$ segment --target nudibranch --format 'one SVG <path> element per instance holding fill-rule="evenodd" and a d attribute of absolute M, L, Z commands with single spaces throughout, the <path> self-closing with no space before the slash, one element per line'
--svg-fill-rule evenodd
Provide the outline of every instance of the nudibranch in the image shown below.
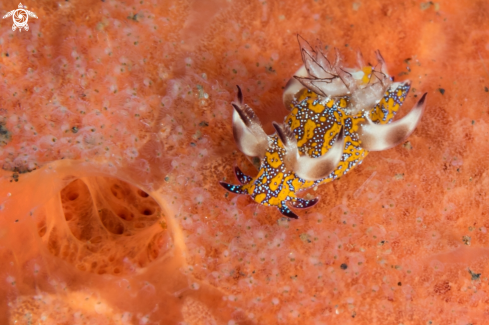
<path fill-rule="evenodd" d="M 284 89 L 283 100 L 284 104 L 289 113 L 282 124 L 272 122 L 276 132 L 269 136 L 263 130 L 259 120 L 252 109 L 245 103 L 239 86 L 236 100 L 232 104 L 234 110 L 232 118 L 234 139 L 239 149 L 247 156 L 260 158 L 260 168 L 257 176 L 253 178 L 244 174 L 239 168 L 235 166 L 235 173 L 241 185 L 220 183 L 225 189 L 233 193 L 250 195 L 254 201 L 263 205 L 277 207 L 282 214 L 291 218 L 299 218 L 290 208 L 307 208 L 317 204 L 318 198 L 307 200 L 297 196 L 298 192 L 332 181 L 346 174 L 362 162 L 369 152 L 389 149 L 401 143 L 413 132 L 420 120 L 425 106 L 426 92 L 420 99 L 411 111 L 400 120 L 393 121 L 394 116 L 406 98 L 411 86 L 410 81 L 396 82 L 389 76 L 385 62 L 379 51 L 376 52 L 377 66 L 365 65 L 360 51 L 357 57 L 359 68 L 344 67 L 340 53 L 336 49 L 336 60 L 332 64 L 319 47 L 313 48 L 302 38 L 298 36 L 299 43 L 304 64 L 289 81 Z"/>

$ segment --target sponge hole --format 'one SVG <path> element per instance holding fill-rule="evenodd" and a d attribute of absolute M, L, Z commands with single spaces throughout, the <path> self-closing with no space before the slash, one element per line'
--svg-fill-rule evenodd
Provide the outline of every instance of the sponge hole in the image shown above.
<path fill-rule="evenodd" d="M 153 208 L 149 207 L 148 208 L 144 208 L 141 212 L 141 214 L 146 215 L 144 216 L 149 216 L 154 214 L 154 212 L 155 212 Z"/>
<path fill-rule="evenodd" d="M 121 199 L 123 198 L 123 194 L 119 185 L 115 184 L 110 189 L 113 196 L 119 199 Z"/>
<path fill-rule="evenodd" d="M 75 192 L 71 193 L 70 193 L 68 197 L 69 200 L 72 201 L 76 200 L 79 196 L 79 193 Z"/>
<path fill-rule="evenodd" d="M 134 214 L 129 211 L 125 210 L 124 210 L 117 213 L 118 217 L 124 220 L 128 221 L 132 221 L 134 218 Z"/>

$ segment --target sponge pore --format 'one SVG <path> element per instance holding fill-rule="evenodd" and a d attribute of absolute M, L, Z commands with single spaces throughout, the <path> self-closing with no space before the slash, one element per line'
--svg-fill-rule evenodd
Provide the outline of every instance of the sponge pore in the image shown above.
<path fill-rule="evenodd" d="M 150 195 L 134 186 L 115 178 L 95 176 L 75 179 L 65 187 L 54 201 L 36 215 L 38 222 L 38 233 L 46 244 L 50 253 L 74 265 L 80 270 L 100 274 L 109 273 L 121 275 L 139 268 L 145 267 L 153 261 L 163 256 L 165 252 L 169 249 L 171 240 L 166 227 L 166 222 L 160 207 Z"/>

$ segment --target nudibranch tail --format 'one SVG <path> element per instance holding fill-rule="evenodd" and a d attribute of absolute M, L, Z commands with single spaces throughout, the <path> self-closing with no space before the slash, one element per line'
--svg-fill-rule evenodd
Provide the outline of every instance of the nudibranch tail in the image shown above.
<path fill-rule="evenodd" d="M 252 181 L 252 177 L 249 176 L 243 173 L 239 168 L 240 167 L 235 166 L 234 170 L 235 172 L 235 174 L 238 180 L 241 184 L 247 184 Z"/>
<path fill-rule="evenodd" d="M 401 119 L 388 124 L 374 124 L 367 113 L 365 124 L 360 127 L 359 134 L 362 143 L 362 147 L 370 151 L 380 151 L 389 149 L 403 142 L 414 131 L 420 120 L 425 107 L 426 92 L 411 111 Z"/>
<path fill-rule="evenodd" d="M 285 202 L 281 205 L 283 206 L 279 208 L 280 213 L 285 216 L 290 218 L 297 219 L 299 218 L 296 214 L 289 209 L 285 204 Z"/>
<path fill-rule="evenodd" d="M 310 200 L 303 199 L 301 198 L 297 198 L 290 203 L 294 208 L 305 209 L 313 206 L 319 202 L 319 198 L 315 198 Z"/>
<path fill-rule="evenodd" d="M 260 122 L 253 110 L 248 105 L 244 104 L 241 90 L 238 86 L 237 102 L 231 103 L 234 109 L 233 114 L 233 135 L 240 151 L 249 156 L 262 158 L 264 155 L 268 147 L 268 138 L 266 134 L 263 130 Z"/>
<path fill-rule="evenodd" d="M 243 190 L 243 186 L 239 185 L 234 185 L 222 182 L 219 182 L 220 185 L 224 188 L 230 192 L 237 194 L 248 194 L 248 193 L 244 188 Z"/>

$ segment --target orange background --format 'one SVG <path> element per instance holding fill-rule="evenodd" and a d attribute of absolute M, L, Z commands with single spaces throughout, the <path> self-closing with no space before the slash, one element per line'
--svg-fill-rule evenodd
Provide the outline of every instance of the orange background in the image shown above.
<path fill-rule="evenodd" d="M 269 1 L 69 1 L 23 3 L 39 17 L 29 19 L 29 31 L 11 32 L 11 17 L 0 22 L 0 124 L 8 131 L 0 137 L 0 316 L 1 323 L 70 324 L 298 324 L 489 324 L 487 199 L 489 71 L 489 6 L 486 1 Z M 302 63 L 296 37 L 298 33 L 313 44 L 317 38 L 329 49 L 338 47 L 352 65 L 359 48 L 367 61 L 374 61 L 374 50 L 380 49 L 395 80 L 411 79 L 413 87 L 399 115 L 407 113 L 416 100 L 413 96 L 428 92 L 426 113 L 407 143 L 387 151 L 371 153 L 359 167 L 341 179 L 310 192 L 322 200 L 313 208 L 299 212 L 301 219 L 287 221 L 275 210 L 254 204 L 248 197 L 229 195 L 217 184 L 222 179 L 236 184 L 232 171 L 235 163 L 252 176 L 257 171 L 235 147 L 232 135 L 230 102 L 240 84 L 247 103 L 255 109 L 269 135 L 273 132 L 271 121 L 281 121 L 286 113 L 281 101 L 283 86 Z M 19 5 L 14 0 L 0 2 L 2 16 Z"/>

